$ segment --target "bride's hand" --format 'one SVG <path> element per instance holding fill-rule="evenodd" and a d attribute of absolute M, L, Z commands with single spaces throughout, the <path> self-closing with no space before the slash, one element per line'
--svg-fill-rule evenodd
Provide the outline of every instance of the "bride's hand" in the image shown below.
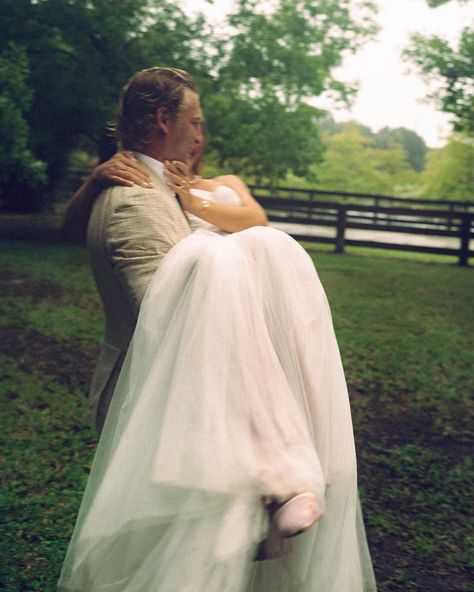
<path fill-rule="evenodd" d="M 91 175 L 92 182 L 98 187 L 102 188 L 111 185 L 131 186 L 134 184 L 147 188 L 153 187 L 150 177 L 144 168 L 137 160 L 134 156 L 133 152 L 124 151 L 116 153 L 111 159 L 96 166 Z"/>
<path fill-rule="evenodd" d="M 191 209 L 193 203 L 196 198 L 190 193 L 190 185 L 192 184 L 189 166 L 183 162 L 174 160 L 173 161 L 165 160 L 164 163 L 165 167 L 164 171 L 168 181 L 168 185 L 173 192 L 177 193 L 183 209 L 187 211 Z"/>

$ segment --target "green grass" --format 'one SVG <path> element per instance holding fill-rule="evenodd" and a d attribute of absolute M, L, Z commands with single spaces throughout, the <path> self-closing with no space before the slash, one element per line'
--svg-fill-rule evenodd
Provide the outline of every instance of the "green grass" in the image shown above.
<path fill-rule="evenodd" d="M 363 256 L 371 258 L 384 258 L 402 260 L 406 260 L 414 262 L 436 263 L 447 264 L 457 264 L 458 260 L 458 256 L 427 253 L 389 249 L 352 246 L 345 246 L 344 255 L 354 255 L 359 257 Z M 334 245 L 325 243 L 302 242 L 305 249 L 312 253 L 325 252 L 334 253 Z M 472 257 L 469 262 L 472 264 Z"/>
<path fill-rule="evenodd" d="M 469 526 L 473 503 L 473 406 L 468 394 L 473 393 L 473 299 L 474 277 L 473 270 L 444 264 L 379 256 L 333 255 L 323 251 L 311 251 L 329 298 L 350 390 L 358 454 L 360 487 L 370 545 L 381 592 L 470 592 L 469 570 L 474 554 L 474 542 Z M 2 397 L 3 490 L 0 501 L 4 525 L 0 548 L 2 564 L 0 586 L 7 592 L 53 591 L 73 525 L 97 438 L 84 422 L 85 396 L 102 332 L 102 313 L 89 271 L 85 252 L 82 248 L 0 241 L 0 393 Z"/>

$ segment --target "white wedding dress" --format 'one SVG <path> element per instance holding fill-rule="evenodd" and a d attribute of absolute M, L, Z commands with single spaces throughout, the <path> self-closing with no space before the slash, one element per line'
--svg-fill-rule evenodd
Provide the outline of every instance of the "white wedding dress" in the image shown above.
<path fill-rule="evenodd" d="M 347 389 L 327 300 L 311 259 L 297 243 L 283 232 L 267 227 L 254 227 L 228 236 L 198 218 L 189 217 L 194 233 L 174 247 L 160 264 L 143 301 L 137 325 L 101 437 L 59 583 L 62 592 L 374 592 L 375 583 L 358 502 L 355 451 Z M 276 560 L 254 561 L 256 549 L 267 533 L 268 519 L 261 499 L 263 495 L 286 496 L 308 490 L 318 493 L 325 514 L 313 529 L 290 540 L 290 551 Z M 198 196 L 238 206 L 238 196 L 225 186 L 211 194 L 195 190 Z"/>

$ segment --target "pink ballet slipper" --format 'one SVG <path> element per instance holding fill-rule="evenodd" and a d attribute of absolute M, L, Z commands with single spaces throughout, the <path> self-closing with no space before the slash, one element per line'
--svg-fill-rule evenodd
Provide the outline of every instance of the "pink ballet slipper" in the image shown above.
<path fill-rule="evenodd" d="M 320 519 L 322 515 L 316 494 L 313 492 L 303 492 L 292 497 L 284 503 L 280 505 L 273 515 L 272 521 L 283 538 L 289 538 L 305 532 L 309 529 Z"/>
<path fill-rule="evenodd" d="M 270 516 L 269 528 L 267 536 L 259 545 L 254 560 L 258 561 L 274 559 L 278 558 L 286 554 L 289 550 L 289 543 L 286 539 L 290 538 L 307 531 L 320 519 L 322 515 L 316 494 L 313 492 L 303 492 L 292 497 L 282 504 L 278 505 L 274 498 L 266 497 L 262 500 L 266 506 Z"/>

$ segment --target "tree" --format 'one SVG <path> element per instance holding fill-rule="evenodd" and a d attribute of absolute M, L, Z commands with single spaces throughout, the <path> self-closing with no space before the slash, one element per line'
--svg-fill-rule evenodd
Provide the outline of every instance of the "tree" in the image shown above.
<path fill-rule="evenodd" d="M 452 135 L 447 145 L 437 150 L 431 150 L 428 156 L 426 171 L 423 176 L 424 186 L 423 194 L 426 198 L 459 201 L 474 201 L 474 142 L 465 135 L 457 133 Z"/>
<path fill-rule="evenodd" d="M 423 77 L 433 88 L 427 98 L 436 102 L 441 110 L 453 114 L 454 130 L 474 133 L 474 83 L 472 75 L 474 71 L 474 29 L 465 28 L 461 35 L 458 50 L 451 48 L 447 41 L 437 36 L 426 37 L 418 33 L 412 35 L 411 40 L 412 45 L 403 52 L 403 56 L 414 63 Z"/>
<path fill-rule="evenodd" d="M 394 129 L 385 126 L 374 135 L 375 146 L 384 149 L 401 145 L 405 151 L 408 162 L 413 170 L 419 172 L 423 170 L 425 165 L 426 155 L 428 149 L 423 139 L 415 132 L 406 128 L 402 127 Z"/>
<path fill-rule="evenodd" d="M 103 139 L 105 126 L 113 116 L 121 87 L 136 70 L 160 63 L 172 66 L 189 67 L 194 62 L 189 56 L 189 45 L 196 32 L 188 23 L 184 13 L 171 2 L 144 0 L 122 0 L 118 8 L 117 3 L 104 0 L 37 0 L 3 0 L 0 16 L 0 51 L 5 48 L 8 38 L 24 48 L 30 68 L 27 83 L 32 92 L 31 109 L 24 115 L 30 130 L 31 151 L 40 159 L 46 162 L 51 191 L 63 176 L 71 151 L 82 143 L 94 152 Z"/>
<path fill-rule="evenodd" d="M 9 39 L 24 49 L 29 66 L 29 74 L 25 82 L 32 91 L 31 108 L 21 112 L 29 130 L 31 154 L 46 163 L 51 192 L 63 176 L 72 150 L 80 146 L 94 152 L 103 144 L 105 124 L 113 117 L 120 88 L 136 70 L 158 64 L 185 68 L 197 79 L 209 120 L 210 144 L 221 163 L 258 178 L 276 179 L 291 170 L 302 174 L 319 157 L 321 146 L 316 122 L 320 112 L 305 103 L 309 97 L 331 91 L 342 100 L 348 100 L 354 89 L 335 80 L 332 73 L 347 51 L 353 51 L 376 30 L 371 19 L 375 9 L 373 3 L 365 0 L 274 0 L 270 3 L 256 0 L 239 0 L 237 10 L 228 20 L 234 34 L 229 36 L 227 29 L 219 38 L 200 15 L 192 20 L 171 0 L 123 0 L 119 3 L 99 0 L 3 0 L 0 16 L 0 52 L 4 51 Z"/>
<path fill-rule="evenodd" d="M 428 5 L 432 8 L 437 8 L 437 7 L 445 4 L 452 1 L 453 0 L 427 0 Z M 466 3 L 470 0 L 458 0 L 458 2 L 462 3 Z"/>
<path fill-rule="evenodd" d="M 232 96 L 218 92 L 204 99 L 205 111 L 208 115 L 210 146 L 214 158 L 220 165 L 253 177 L 257 180 L 271 182 L 284 178 L 289 169 L 302 176 L 307 172 L 309 165 L 319 160 L 322 150 L 322 143 L 318 133 L 317 120 L 320 112 L 312 107 L 303 103 L 290 110 L 286 110 L 284 106 L 271 95 L 265 95 L 254 101 L 250 101 L 237 95 Z"/>
<path fill-rule="evenodd" d="M 415 174 L 408 165 L 406 152 L 400 144 L 384 148 L 377 148 L 374 139 L 368 136 L 356 122 L 341 124 L 341 130 L 332 135 L 325 135 L 325 142 L 326 148 L 323 162 L 312 167 L 319 188 L 340 191 L 383 194 L 390 195 L 403 192 L 398 188 L 403 188 L 413 183 Z"/>
<path fill-rule="evenodd" d="M 29 147 L 30 139 L 29 128 L 25 118 L 30 109 L 32 98 L 32 93 L 27 84 L 27 80 L 29 73 L 26 51 L 21 47 L 13 43 L 9 43 L 0 55 L 0 201 L 3 207 L 11 208 L 13 203 L 19 210 L 38 210 L 43 204 L 40 195 L 46 180 L 44 163 L 34 157 Z"/>
<path fill-rule="evenodd" d="M 246 173 L 272 181 L 282 177 L 289 169 L 301 174 L 308 170 L 310 163 L 318 159 L 322 147 L 316 120 L 323 113 L 305 104 L 308 98 L 332 91 L 340 100 L 347 101 L 355 89 L 334 79 L 333 69 L 340 64 L 345 53 L 356 49 L 377 30 L 372 20 L 375 9 L 373 3 L 348 0 L 276 0 L 269 4 L 256 0 L 239 0 L 237 11 L 228 18 L 234 34 L 219 41 L 213 68 L 216 73 L 215 84 L 210 94 L 203 94 L 204 104 L 208 113 L 211 145 L 219 152 L 222 162 L 233 164 L 239 162 Z"/>

